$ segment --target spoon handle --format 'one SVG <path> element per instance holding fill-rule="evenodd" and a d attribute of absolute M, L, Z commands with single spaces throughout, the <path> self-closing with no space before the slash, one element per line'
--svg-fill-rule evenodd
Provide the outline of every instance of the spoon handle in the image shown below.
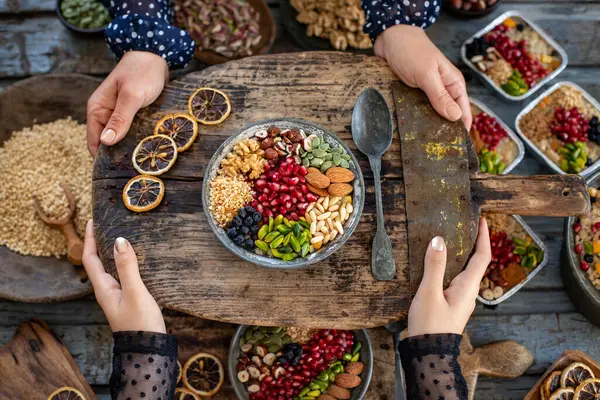
<path fill-rule="evenodd" d="M 385 230 L 384 219 L 382 204 L 382 196 L 380 175 L 381 163 L 380 158 L 369 158 L 374 175 L 375 195 L 376 199 L 377 217 L 377 229 L 372 246 L 372 263 L 371 267 L 373 276 L 378 280 L 392 280 L 396 274 L 396 268 L 392 250 L 392 244 L 390 239 Z"/>

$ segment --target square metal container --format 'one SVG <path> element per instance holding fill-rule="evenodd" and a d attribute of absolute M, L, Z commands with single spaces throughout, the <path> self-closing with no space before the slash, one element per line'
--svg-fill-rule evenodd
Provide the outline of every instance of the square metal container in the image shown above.
<path fill-rule="evenodd" d="M 567 81 L 562 81 L 555 84 L 542 93 L 539 97 L 535 99 L 522 110 L 518 114 L 515 121 L 515 125 L 516 131 L 522 140 L 540 161 L 546 164 L 555 172 L 562 174 L 567 174 L 558 165 L 548 158 L 544 152 L 537 147 L 521 130 L 519 124 L 522 118 L 536 107 L 539 103 L 558 89 L 564 86 L 568 86 L 573 88 L 582 93 L 584 98 L 598 110 L 598 114 L 600 115 L 600 103 L 577 84 Z M 586 177 L 598 170 L 600 167 L 600 158 L 591 165 L 580 172 L 579 175 Z"/>
<path fill-rule="evenodd" d="M 486 300 L 478 293 L 477 300 L 486 305 L 493 306 L 497 305 L 504 301 L 513 295 L 519 290 L 536 275 L 540 272 L 543 267 L 547 264 L 548 258 L 547 250 L 543 242 L 524 221 L 520 216 L 512 215 L 512 216 L 523 228 L 536 244 L 544 253 L 543 258 L 536 268 L 528 274 L 526 278 L 522 281 L 503 294 L 500 298 L 492 300 Z"/>
<path fill-rule="evenodd" d="M 512 129 L 507 125 L 492 111 L 485 104 L 478 100 L 474 98 L 469 98 L 471 105 L 475 106 L 492 117 L 497 120 L 500 125 L 504 128 L 508 135 L 509 139 L 513 141 L 516 145 L 518 149 L 518 155 L 510 164 L 506 165 L 505 169 L 502 174 L 508 174 L 521 162 L 524 157 L 525 153 L 524 145 L 520 139 Z"/>
<path fill-rule="evenodd" d="M 517 11 L 511 10 L 502 14 L 485 27 L 466 40 L 461 47 L 461 57 L 464 63 L 472 69 L 489 86 L 501 97 L 510 101 L 520 101 L 526 99 L 548 82 L 554 78 L 565 69 L 568 63 L 568 56 L 564 49 L 557 43 L 545 32 L 541 28 Z M 526 92 L 518 96 L 513 96 L 508 94 L 498 86 L 485 74 L 478 69 L 470 60 L 466 55 L 466 45 L 470 43 L 476 38 L 483 36 L 509 17 L 517 17 L 534 30 L 559 53 L 561 60 L 561 64 L 554 70 Z"/>

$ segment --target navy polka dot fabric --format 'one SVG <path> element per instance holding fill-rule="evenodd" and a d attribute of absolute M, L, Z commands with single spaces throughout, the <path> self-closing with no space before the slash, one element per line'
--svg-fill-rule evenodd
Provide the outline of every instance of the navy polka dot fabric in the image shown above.
<path fill-rule="evenodd" d="M 154 53 L 165 59 L 170 68 L 178 68 L 186 66 L 193 56 L 195 44 L 191 36 L 184 31 L 171 25 L 173 11 L 168 0 L 110 0 L 109 10 L 114 19 L 105 29 L 105 36 L 107 44 L 115 54 L 118 60 L 127 52 L 132 50 L 147 51 Z"/>
<path fill-rule="evenodd" d="M 403 24 L 411 25 L 425 28 L 435 22 L 439 16 L 441 3 L 442 0 L 362 0 L 362 7 L 365 12 L 366 20 L 363 31 L 369 35 L 373 41 L 386 29 L 394 25 Z"/>

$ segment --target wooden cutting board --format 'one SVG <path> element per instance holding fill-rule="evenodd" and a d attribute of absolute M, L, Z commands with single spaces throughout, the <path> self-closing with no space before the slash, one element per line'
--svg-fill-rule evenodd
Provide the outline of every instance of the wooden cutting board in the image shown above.
<path fill-rule="evenodd" d="M 397 276 L 392 281 L 376 281 L 371 274 L 371 242 L 375 227 L 375 208 L 372 177 L 367 160 L 356 148 L 351 138 L 350 121 L 355 100 L 365 88 L 373 87 L 383 94 L 390 109 L 394 107 L 391 84 L 398 81 L 383 59 L 360 55 L 330 52 L 307 52 L 253 57 L 217 66 L 188 75 L 169 84 L 156 102 L 138 114 L 126 139 L 117 146 L 101 149 L 95 164 L 93 177 L 95 230 L 101 256 L 106 266 L 114 271 L 112 259 L 114 240 L 120 236 L 128 238 L 135 248 L 140 260 L 142 277 L 160 305 L 201 317 L 237 323 L 318 327 L 355 328 L 379 326 L 406 316 L 411 297 L 400 141 L 397 134 L 382 161 L 384 214 L 393 245 Z M 209 228 L 202 211 L 201 188 L 206 165 L 218 146 L 229 136 L 251 122 L 280 117 L 302 118 L 322 125 L 342 138 L 356 155 L 365 177 L 366 197 L 363 215 L 357 229 L 341 250 L 319 265 L 288 271 L 268 269 L 243 262 L 222 246 Z M 209 86 L 223 90 L 231 99 L 232 113 L 224 123 L 216 126 L 200 126 L 198 140 L 162 178 L 167 186 L 163 204 L 149 213 L 136 214 L 129 211 L 122 205 L 121 192 L 126 182 L 137 174 L 130 163 L 131 153 L 138 141 L 151 134 L 155 123 L 168 112 L 187 112 L 187 100 L 195 88 Z M 508 180 L 496 201 L 500 205 L 505 203 Z"/>
<path fill-rule="evenodd" d="M 82 374 L 65 345 L 49 328 L 45 323 L 39 320 L 31 320 L 20 324 L 14 336 L 0 351 L 0 400 L 14 400 L 18 399 L 37 400 L 45 400 L 57 389 L 64 386 L 69 386 L 77 389 L 85 395 L 87 400 L 95 400 L 96 396 Z"/>

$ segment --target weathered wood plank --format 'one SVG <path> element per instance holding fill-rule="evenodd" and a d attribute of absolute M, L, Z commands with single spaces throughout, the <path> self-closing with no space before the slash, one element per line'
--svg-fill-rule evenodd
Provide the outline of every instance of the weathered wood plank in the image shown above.
<path fill-rule="evenodd" d="M 0 0 L 0 13 L 12 14 L 49 12 L 54 11 L 56 6 L 56 2 L 52 0 Z"/>

